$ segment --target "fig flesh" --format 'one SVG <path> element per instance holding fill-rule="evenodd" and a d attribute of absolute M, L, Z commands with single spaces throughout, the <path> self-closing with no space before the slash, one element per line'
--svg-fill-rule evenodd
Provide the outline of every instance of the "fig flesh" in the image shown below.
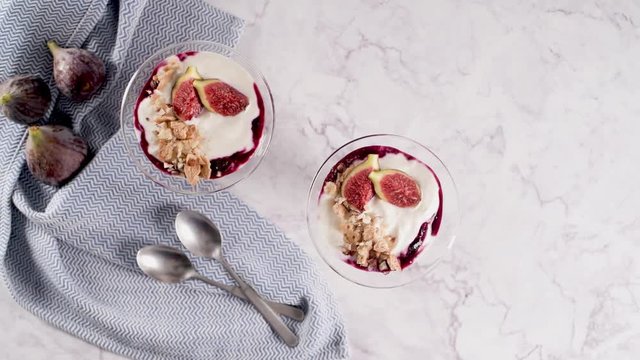
<path fill-rule="evenodd" d="M 378 158 L 378 154 L 369 154 L 365 160 L 350 170 L 341 185 L 341 195 L 345 198 L 347 203 L 356 210 L 363 211 L 365 206 L 374 196 L 374 190 L 372 182 L 369 178 L 369 174 L 374 171 L 379 169 Z"/>
<path fill-rule="evenodd" d="M 394 205 L 402 208 L 415 207 L 421 202 L 421 191 L 416 181 L 411 177 L 402 171 L 393 169 L 384 169 L 386 170 L 374 171 L 367 175 L 373 184 L 376 195 L 380 198 Z"/>
<path fill-rule="evenodd" d="M 184 74 L 179 77 L 173 87 L 172 92 L 172 104 L 174 112 L 178 118 L 184 121 L 189 120 L 196 116 L 201 112 L 202 108 L 197 92 L 193 85 L 194 80 L 200 80 L 201 78 L 195 67 L 188 66 Z"/>
<path fill-rule="evenodd" d="M 53 56 L 53 73 L 56 85 L 61 92 L 66 96 L 75 101 L 85 100 L 91 97 L 101 86 L 105 80 L 105 66 L 101 59 L 92 53 L 86 50 L 77 48 L 62 48 L 57 45 L 55 41 L 49 41 L 47 44 Z"/>
<path fill-rule="evenodd" d="M 87 146 L 84 140 L 80 137 L 76 135 L 67 127 L 56 125 L 46 125 L 44 126 L 30 126 L 28 132 L 28 138 L 26 144 L 26 153 L 27 165 L 33 176 L 46 184 L 57 186 L 61 185 L 71 178 L 80 168 L 86 158 L 87 152 Z"/>
<path fill-rule="evenodd" d="M 207 80 L 195 80 L 193 84 L 198 93 L 200 99 L 203 105 L 210 111 L 218 113 L 224 116 L 234 116 L 245 110 L 249 103 L 248 97 L 230 85 L 220 80 L 214 79 Z"/>
<path fill-rule="evenodd" d="M 0 86 L 0 110 L 8 119 L 21 124 L 31 124 L 37 121 L 44 116 L 49 108 L 51 100 L 51 94 L 48 85 L 40 77 L 33 75 L 18 75 L 5 80 Z"/>

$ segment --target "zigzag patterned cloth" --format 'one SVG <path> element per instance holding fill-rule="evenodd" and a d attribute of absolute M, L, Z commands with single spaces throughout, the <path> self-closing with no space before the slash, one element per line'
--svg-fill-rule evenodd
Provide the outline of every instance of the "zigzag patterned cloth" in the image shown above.
<path fill-rule="evenodd" d="M 232 195 L 225 192 L 199 197 L 187 197 L 166 191 L 146 179 L 131 165 L 120 136 L 116 135 L 120 101 L 127 82 L 139 64 L 157 49 L 172 43 L 202 38 L 234 47 L 243 27 L 243 21 L 196 0 L 114 0 L 38 1 L 6 0 L 0 4 L 0 79 L 20 73 L 36 73 L 51 83 L 51 59 L 44 42 L 51 38 L 66 46 L 81 46 L 108 60 L 108 82 L 98 95 L 86 103 L 78 104 L 59 96 L 51 118 L 54 122 L 72 124 L 74 129 L 88 140 L 94 155 L 88 166 L 69 184 L 58 190 L 33 180 L 26 167 L 21 142 L 25 128 L 0 117 L 0 156 L 6 160 L 0 182 L 0 253 L 2 276 L 11 294 L 20 305 L 58 328 L 111 351 L 136 359 L 336 359 L 348 357 L 345 329 L 332 295 L 309 258 L 277 229 Z M 135 254 L 140 247 L 150 244 L 179 245 L 172 226 L 175 215 L 185 207 L 205 213 L 218 223 L 227 225 L 221 229 L 226 240 L 225 250 L 237 271 L 261 293 L 271 300 L 299 305 L 307 310 L 307 318 L 301 323 L 284 320 L 302 339 L 298 348 L 290 349 L 276 337 L 261 317 L 250 305 L 219 290 L 202 284 L 165 285 L 144 276 L 136 267 Z M 209 277 L 231 284 L 231 280 L 217 263 L 208 260 L 192 259 L 199 270 Z"/>

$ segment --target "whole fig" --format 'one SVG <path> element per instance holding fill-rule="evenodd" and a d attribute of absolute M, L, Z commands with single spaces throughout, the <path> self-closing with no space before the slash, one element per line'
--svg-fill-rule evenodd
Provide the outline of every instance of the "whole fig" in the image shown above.
<path fill-rule="evenodd" d="M 79 169 L 85 160 L 87 153 L 87 146 L 84 140 L 80 137 L 76 135 L 67 127 L 56 125 L 46 125 L 44 126 L 31 126 L 28 131 L 29 135 L 26 144 L 26 157 L 28 167 L 34 177 L 47 184 L 55 186 L 61 185 L 73 176 Z"/>
<path fill-rule="evenodd" d="M 104 83 L 105 77 L 105 66 L 102 60 L 87 50 L 76 48 L 62 48 L 57 45 L 55 41 L 49 41 L 47 44 L 53 56 L 53 72 L 56 85 L 64 95 L 76 101 L 85 100 L 91 97 L 100 87 Z"/>
<path fill-rule="evenodd" d="M 49 107 L 51 100 L 51 94 L 48 85 L 40 77 L 33 75 L 18 75 L 5 80 L 0 86 L 0 110 L 8 119 L 21 124 L 30 124 L 35 122 L 45 115 Z"/>

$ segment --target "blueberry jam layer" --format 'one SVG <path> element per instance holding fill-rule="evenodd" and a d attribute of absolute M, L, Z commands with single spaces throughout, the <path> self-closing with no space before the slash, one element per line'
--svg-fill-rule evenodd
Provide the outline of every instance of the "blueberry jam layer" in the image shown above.
<path fill-rule="evenodd" d="M 332 167 L 325 179 L 322 189 L 327 182 L 336 182 L 340 173 L 339 169 L 343 169 L 347 168 L 353 164 L 365 160 L 369 154 L 376 154 L 381 158 L 389 154 L 398 154 L 403 155 L 408 161 L 416 161 L 425 166 L 431 173 L 435 179 L 438 186 L 438 191 L 439 205 L 435 215 L 431 218 L 424 221 L 414 239 L 402 253 L 397 256 L 402 269 L 404 269 L 412 264 L 425 247 L 427 235 L 430 227 L 430 232 L 433 237 L 437 235 L 442 221 L 443 209 L 443 196 L 441 183 L 434 171 L 430 167 L 411 155 L 393 147 L 385 146 L 367 146 L 353 151 L 345 156 Z M 347 258 L 345 262 L 361 270 L 379 272 L 377 269 L 369 269 L 358 264 L 351 258 Z M 322 196 L 324 190 L 321 190 L 319 198 Z"/>
<path fill-rule="evenodd" d="M 259 114 L 251 123 L 253 147 L 251 149 L 237 152 L 229 156 L 214 159 L 210 159 L 211 175 L 210 179 L 216 179 L 230 174 L 236 171 L 243 165 L 247 163 L 256 150 L 262 137 L 265 123 L 265 111 L 263 99 L 258 87 L 254 82 L 253 87 L 256 95 Z M 153 78 L 161 68 L 168 63 L 164 60 L 157 65 L 145 84 L 136 102 L 134 110 L 134 125 L 136 130 L 140 132 L 140 146 L 150 162 L 154 164 L 159 170 L 170 175 L 170 172 L 165 168 L 165 164 L 154 156 L 149 151 L 149 144 L 145 136 L 145 130 L 140 121 L 138 114 L 141 102 L 152 94 L 154 89 L 153 84 Z M 190 57 L 199 53 L 196 51 L 188 51 L 176 55 L 181 62 Z"/>

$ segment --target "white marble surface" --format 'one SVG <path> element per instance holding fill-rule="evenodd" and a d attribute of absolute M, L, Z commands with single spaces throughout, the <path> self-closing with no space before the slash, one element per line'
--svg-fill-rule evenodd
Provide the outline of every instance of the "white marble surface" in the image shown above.
<path fill-rule="evenodd" d="M 254 176 L 237 187 L 236 191 L 317 258 L 306 231 L 303 206 L 312 175 L 330 151 L 356 136 L 380 132 L 408 135 L 434 149 L 448 165 L 458 183 L 463 216 L 455 251 L 432 275 L 412 285 L 394 290 L 370 290 L 347 283 L 321 264 L 345 314 L 354 359 L 637 359 L 640 353 L 640 170 L 637 165 L 640 151 L 640 2 L 629 0 L 605 1 L 582 0 L 520 1 L 311 1 L 255 1 L 219 2 L 215 3 L 249 20 L 241 45 L 262 69 L 272 86 L 277 108 L 277 131 L 269 154 Z M 50 328 L 14 304 L 3 289 L 0 295 L 0 359 L 114 359 L 119 358 Z M 274 192 L 255 191 L 271 187 Z"/>

